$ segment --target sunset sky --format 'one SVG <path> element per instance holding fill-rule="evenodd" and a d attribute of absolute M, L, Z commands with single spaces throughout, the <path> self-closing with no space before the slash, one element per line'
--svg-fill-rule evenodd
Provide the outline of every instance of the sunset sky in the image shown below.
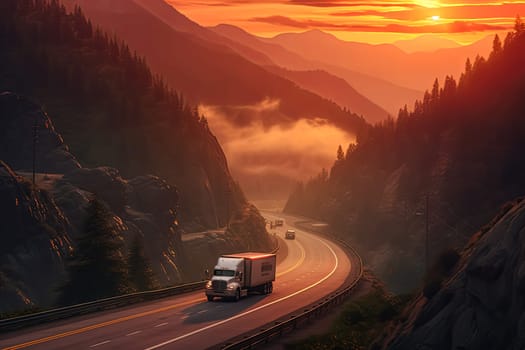
<path fill-rule="evenodd" d="M 167 0 L 188 17 L 204 26 L 211 26 L 223 23 L 236 25 L 256 35 L 268 37 L 284 32 L 299 32 L 311 29 L 319 29 L 331 33 L 344 40 L 368 42 L 372 43 L 391 42 L 401 39 L 407 39 L 424 34 L 432 34 L 466 44 L 497 32 L 502 34 L 512 28 L 516 15 L 525 13 L 525 2 L 517 1 L 497 2 L 488 0 L 456 1 L 420 0 L 412 1 L 396 0 L 392 1 L 340 0 L 240 0 L 225 1 L 217 0 Z"/>

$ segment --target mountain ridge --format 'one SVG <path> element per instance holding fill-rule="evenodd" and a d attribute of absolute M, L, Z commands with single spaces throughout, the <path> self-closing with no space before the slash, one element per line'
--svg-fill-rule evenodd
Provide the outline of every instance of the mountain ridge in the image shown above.
<path fill-rule="evenodd" d="M 472 60 L 478 55 L 485 56 L 490 52 L 491 46 L 490 38 L 485 38 L 473 44 L 449 49 L 441 49 L 434 52 L 419 52 L 407 54 L 399 48 L 392 44 L 380 44 L 376 45 L 358 42 L 347 42 L 330 35 L 326 41 L 312 40 L 312 32 L 304 32 L 302 33 L 288 33 L 279 35 L 273 38 L 265 38 L 266 42 L 281 44 L 289 50 L 317 61 L 353 70 L 384 79 L 400 86 L 418 90 L 423 90 L 433 82 L 435 78 L 442 80 L 447 75 L 459 76 L 464 67 L 464 63 L 469 56 Z M 323 36 L 314 35 L 315 39 Z"/>
<path fill-rule="evenodd" d="M 213 30 L 225 36 L 266 53 L 277 65 L 290 70 L 316 70 L 320 69 L 341 78 L 345 79 L 349 85 L 363 95 L 370 99 L 372 103 L 379 105 L 393 115 L 405 104 L 411 105 L 414 101 L 422 96 L 423 91 L 405 88 L 383 79 L 365 74 L 346 68 L 337 66 L 316 60 L 306 59 L 305 56 L 292 51 L 268 39 L 255 36 L 238 27 L 222 24 L 211 28 Z"/>

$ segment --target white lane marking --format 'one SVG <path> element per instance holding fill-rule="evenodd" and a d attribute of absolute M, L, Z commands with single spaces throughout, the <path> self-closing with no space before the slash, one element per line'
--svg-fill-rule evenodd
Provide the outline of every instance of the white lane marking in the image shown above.
<path fill-rule="evenodd" d="M 127 336 L 132 336 L 140 333 L 143 332 L 139 330 L 134 332 L 133 332 L 126 335 Z"/>
<path fill-rule="evenodd" d="M 206 312 L 209 310 L 200 310 L 202 311 L 198 311 L 197 314 L 201 314 Z"/>
<path fill-rule="evenodd" d="M 186 315 L 184 316 L 183 316 L 179 319 L 183 320 L 187 319 L 189 316 L 190 315 Z"/>
<path fill-rule="evenodd" d="M 323 282 L 329 278 L 334 274 L 338 267 L 339 261 L 337 256 L 333 249 L 327 244 L 322 240 L 318 240 L 327 247 L 335 258 L 335 262 L 334 267 L 330 273 L 318 281 L 313 284 L 302 289 L 289 295 L 252 309 L 240 314 L 238 314 L 229 318 L 196 330 L 191 332 L 169 340 L 162 343 L 157 344 L 147 348 L 144 350 L 151 350 L 156 349 L 175 342 L 218 326 L 247 315 L 265 308 L 293 297 L 306 291 L 318 285 Z"/>
<path fill-rule="evenodd" d="M 169 324 L 166 322 L 164 323 L 162 323 L 154 326 L 155 328 L 165 326 Z"/>
<path fill-rule="evenodd" d="M 106 340 L 106 341 L 101 342 L 90 346 L 90 348 L 92 348 L 100 346 L 111 342 L 110 340 Z"/>

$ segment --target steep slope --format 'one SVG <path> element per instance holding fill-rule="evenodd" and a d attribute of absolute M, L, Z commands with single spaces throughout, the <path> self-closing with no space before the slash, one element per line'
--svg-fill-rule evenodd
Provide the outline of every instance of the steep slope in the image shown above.
<path fill-rule="evenodd" d="M 495 49 L 488 60 L 479 58 L 467 69 L 458 82 L 448 76 L 443 87 L 436 83 L 423 100 L 416 103 L 412 112 L 402 109 L 396 121 L 390 120 L 371 129 L 369 134 L 356 145 L 350 145 L 346 153 L 341 155 L 328 174 L 319 177 L 298 188 L 288 201 L 286 210 L 327 220 L 343 235 L 360 245 L 365 256 L 380 276 L 399 292 L 415 287 L 424 271 L 425 251 L 425 237 L 428 237 L 429 257 L 431 261 L 448 247 L 462 247 L 472 232 L 490 219 L 502 203 L 525 193 L 525 167 L 521 159 L 521 150 L 525 148 L 525 133 L 523 87 L 525 68 L 519 63 L 525 51 L 525 30 L 521 29 L 508 35 L 504 49 Z"/>
<path fill-rule="evenodd" d="M 373 349 L 414 349 L 422 347 L 433 349 L 466 349 L 487 350 L 491 349 L 512 350 L 523 349 L 525 345 L 525 305 L 523 298 L 525 287 L 525 201 L 520 200 L 506 207 L 490 226 L 477 233 L 462 252 L 460 261 L 451 273 L 451 277 L 444 280 L 438 292 L 429 299 L 422 295 L 413 300 L 404 312 L 403 321 L 392 326 L 391 331 L 382 336 L 383 340 L 379 340 Z"/>
<path fill-rule="evenodd" d="M 1 41 L 0 60 L 3 67 L 10 67 L 0 76 L 0 91 L 9 90 L 25 94 L 46 105 L 49 112 L 55 116 L 54 123 L 60 129 L 75 155 L 84 166 L 94 167 L 108 165 L 118 168 L 126 178 L 150 173 L 160 176 L 179 188 L 183 205 L 180 211 L 182 224 L 196 228 L 224 226 L 228 216 L 226 203 L 230 203 L 232 208 L 241 208 L 244 200 L 231 178 L 224 154 L 214 135 L 210 131 L 205 120 L 201 118 L 176 95 L 168 90 L 160 79 L 154 78 L 144 60 L 132 55 L 125 44 L 94 30 L 79 10 L 70 16 L 54 2 L 37 1 L 33 5 L 4 0 L 0 13 L 2 37 L 8 39 Z M 26 153 L 10 153 L 7 149 L 0 154 L 10 160 L 20 159 L 26 161 L 17 165 L 17 170 L 30 168 L 28 153 L 31 147 L 32 116 L 28 116 L 20 135 L 26 143 L 18 150 Z M 42 149 L 48 143 L 56 143 L 56 138 L 48 138 L 46 128 L 42 127 L 38 149 Z M 3 129 L 7 136 L 2 143 L 19 134 Z M 68 170 L 63 168 L 50 168 L 45 171 L 58 172 Z M 37 160 L 37 168 L 42 160 L 40 156 Z"/>
<path fill-rule="evenodd" d="M 211 29 L 217 33 L 264 53 L 274 61 L 277 65 L 292 71 L 317 70 L 323 70 L 338 77 L 343 78 L 347 83 L 369 99 L 374 103 L 379 105 L 393 115 L 397 113 L 400 107 L 406 104 L 411 105 L 414 101 L 422 96 L 422 91 L 405 88 L 385 80 L 380 76 L 363 74 L 363 72 L 352 70 L 347 63 L 340 66 L 322 61 L 313 59 L 313 57 L 298 53 L 278 43 L 254 36 L 237 27 L 230 25 L 222 24 L 211 28 Z M 351 100 L 352 104 L 361 105 L 360 101 Z M 337 100 L 332 95 L 330 99 Z M 355 110 L 350 105 L 350 110 Z M 367 113 L 362 114 L 367 117 Z"/>
<path fill-rule="evenodd" d="M 433 52 L 419 52 L 407 54 L 397 47 L 390 44 L 375 45 L 353 42 L 346 42 L 338 39 L 334 36 L 317 30 L 313 30 L 302 33 L 291 33 L 281 34 L 265 41 L 278 44 L 296 53 L 327 64 L 344 68 L 381 78 L 398 85 L 417 90 L 422 90 L 429 86 L 435 78 L 442 79 L 447 75 L 459 76 L 464 67 L 464 63 L 467 57 L 474 59 L 477 55 L 487 55 L 490 51 L 492 38 L 486 38 L 471 45 L 454 48 L 443 49 Z M 358 89 L 358 85 L 352 84 Z"/>
<path fill-rule="evenodd" d="M 294 82 L 300 86 L 313 92 L 327 99 L 331 99 L 339 105 L 355 113 L 363 116 L 368 122 L 373 124 L 386 119 L 389 115 L 388 112 L 368 99 L 357 91 L 344 80 L 331 74 L 321 70 L 309 71 L 294 71 L 282 68 L 274 67 L 267 67 L 267 69 Z"/>
<path fill-rule="evenodd" d="M 242 56 L 255 63 L 261 65 L 269 65 L 273 64 L 272 60 L 261 52 L 216 34 L 209 30 L 192 21 L 181 13 L 177 11 L 171 6 L 163 0 L 135 0 L 136 3 L 171 27 L 177 31 L 189 33 L 215 45 L 220 44 L 227 46 L 231 48 Z"/>
<path fill-rule="evenodd" d="M 0 160 L 0 280 L 0 312 L 25 309 L 35 305 L 50 305 L 54 300 L 57 285 L 64 273 L 64 261 L 72 249 L 70 237 L 68 233 L 69 223 L 48 193 L 32 186 L 30 182 L 13 172 L 11 168 L 4 162 Z"/>
<path fill-rule="evenodd" d="M 227 154 L 232 171 L 249 197 L 253 193 L 248 185 L 257 176 L 257 182 L 265 183 L 272 173 L 279 172 L 282 166 L 291 167 L 292 163 L 286 160 L 296 158 L 299 152 L 300 162 L 308 169 L 314 164 L 330 164 L 332 157 L 331 153 L 318 147 L 314 153 L 324 152 L 320 155 L 298 149 L 303 144 L 309 144 L 320 138 L 327 125 L 339 137 L 331 140 L 336 144 L 353 140 L 367 125 L 364 119 L 357 115 L 344 110 L 335 103 L 299 87 L 291 81 L 276 75 L 243 57 L 227 46 L 208 40 L 204 40 L 194 33 L 195 25 L 191 26 L 178 14 L 173 14 L 175 24 L 163 11 L 162 19 L 132 0 L 96 1 L 76 0 L 68 3 L 81 4 L 94 23 L 126 40 L 131 49 L 146 57 L 153 70 L 166 78 L 167 85 L 176 89 L 184 96 L 184 100 L 199 104 L 198 113 L 204 116 L 203 120 L 218 137 Z M 284 164 L 267 164 L 259 158 L 264 143 L 279 153 L 272 158 Z M 296 136 L 293 131 L 304 126 L 310 139 L 295 143 L 295 148 L 286 147 L 287 141 Z M 312 174 L 295 170 L 300 177 L 287 171 L 288 183 Z M 245 147 L 237 147 L 252 136 L 258 139 L 257 143 L 251 142 Z M 172 29 L 181 21 L 185 32 Z M 274 138 L 272 131 L 284 135 Z M 215 193 L 217 197 L 224 198 L 225 194 Z"/>
<path fill-rule="evenodd" d="M 138 237 L 144 242 L 144 255 L 151 266 L 157 286 L 165 286 L 199 279 L 203 266 L 210 265 L 217 254 L 248 249 L 257 250 L 269 250 L 272 246 L 262 217 L 254 207 L 243 205 L 242 211 L 236 211 L 229 228 L 220 239 L 207 239 L 197 242 L 183 243 L 184 230 L 179 224 L 179 207 L 188 204 L 180 200 L 178 190 L 163 179 L 153 175 L 142 175 L 129 179 L 124 178 L 117 169 L 108 167 L 81 168 L 56 131 L 51 120 L 40 106 L 21 96 L 4 92 L 0 97 L 0 111 L 5 125 L 9 125 L 8 136 L 23 135 L 27 128 L 27 121 L 44 129 L 40 131 L 42 145 L 38 153 L 37 171 L 34 184 L 27 180 L 32 178 L 31 173 L 12 169 L 24 169 L 26 149 L 17 145 L 18 141 L 8 137 L 10 143 L 0 142 L 0 153 L 11 160 L 11 167 L 0 158 L 0 295 L 2 299 L 0 314 L 28 309 L 56 306 L 59 290 L 66 280 L 65 267 L 77 248 L 79 238 L 84 235 L 88 204 L 94 197 L 102 201 L 109 211 L 112 230 L 122 245 L 119 249 L 119 255 L 123 260 L 129 253 L 132 242 Z M 197 264 L 191 258 L 196 256 L 202 257 Z M 56 157 L 57 150 L 61 150 L 60 157 Z M 49 174 L 49 170 L 62 173 Z"/>
<path fill-rule="evenodd" d="M 57 173 L 64 173 L 81 167 L 76 159 L 69 151 L 68 146 L 63 143 L 63 139 L 55 130 L 50 120 L 34 103 L 24 100 L 19 96 L 8 92 L 1 92 L 0 97 L 0 123 L 4 126 L 0 131 L 0 158 L 8 164 L 16 165 L 16 169 L 28 171 L 32 171 L 34 164 L 36 172 Z M 13 114 L 17 115 L 17 118 L 12 118 Z"/>
<path fill-rule="evenodd" d="M 127 42 L 133 50 L 146 57 L 153 70 L 161 74 L 166 78 L 169 85 L 180 91 L 192 102 L 213 105 L 254 105 L 266 99 L 275 99 L 280 101 L 279 108 L 280 116 L 276 115 L 274 123 L 286 123 L 303 118 L 323 118 L 351 133 L 357 133 L 363 126 L 363 121 L 356 116 L 342 111 L 337 105 L 298 87 L 290 81 L 272 74 L 261 67 L 245 59 L 226 46 L 211 42 L 173 28 L 177 23 L 167 25 L 165 21 L 170 21 L 172 17 L 162 14 L 163 21 L 133 0 L 116 0 L 99 7 L 100 0 L 93 1 L 75 0 L 74 3 L 79 4 L 93 22 L 114 33 Z"/>

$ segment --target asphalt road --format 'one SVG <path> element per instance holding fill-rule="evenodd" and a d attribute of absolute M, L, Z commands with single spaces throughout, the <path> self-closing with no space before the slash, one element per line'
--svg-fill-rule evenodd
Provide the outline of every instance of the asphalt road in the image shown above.
<path fill-rule="evenodd" d="M 251 295 L 237 302 L 221 301 L 207 302 L 203 291 L 173 297 L 46 324 L 12 333 L 0 334 L 0 349 L 94 349 L 98 350 L 117 349 L 205 349 L 256 328 L 303 307 L 339 288 L 345 281 L 351 271 L 351 262 L 345 251 L 335 244 L 316 235 L 294 228 L 296 232 L 296 240 L 282 240 L 287 246 L 287 256 L 281 258 L 277 268 L 277 277 L 274 283 L 274 292 L 269 295 Z M 288 216 L 284 226 L 270 230 L 282 238 L 292 219 Z"/>

